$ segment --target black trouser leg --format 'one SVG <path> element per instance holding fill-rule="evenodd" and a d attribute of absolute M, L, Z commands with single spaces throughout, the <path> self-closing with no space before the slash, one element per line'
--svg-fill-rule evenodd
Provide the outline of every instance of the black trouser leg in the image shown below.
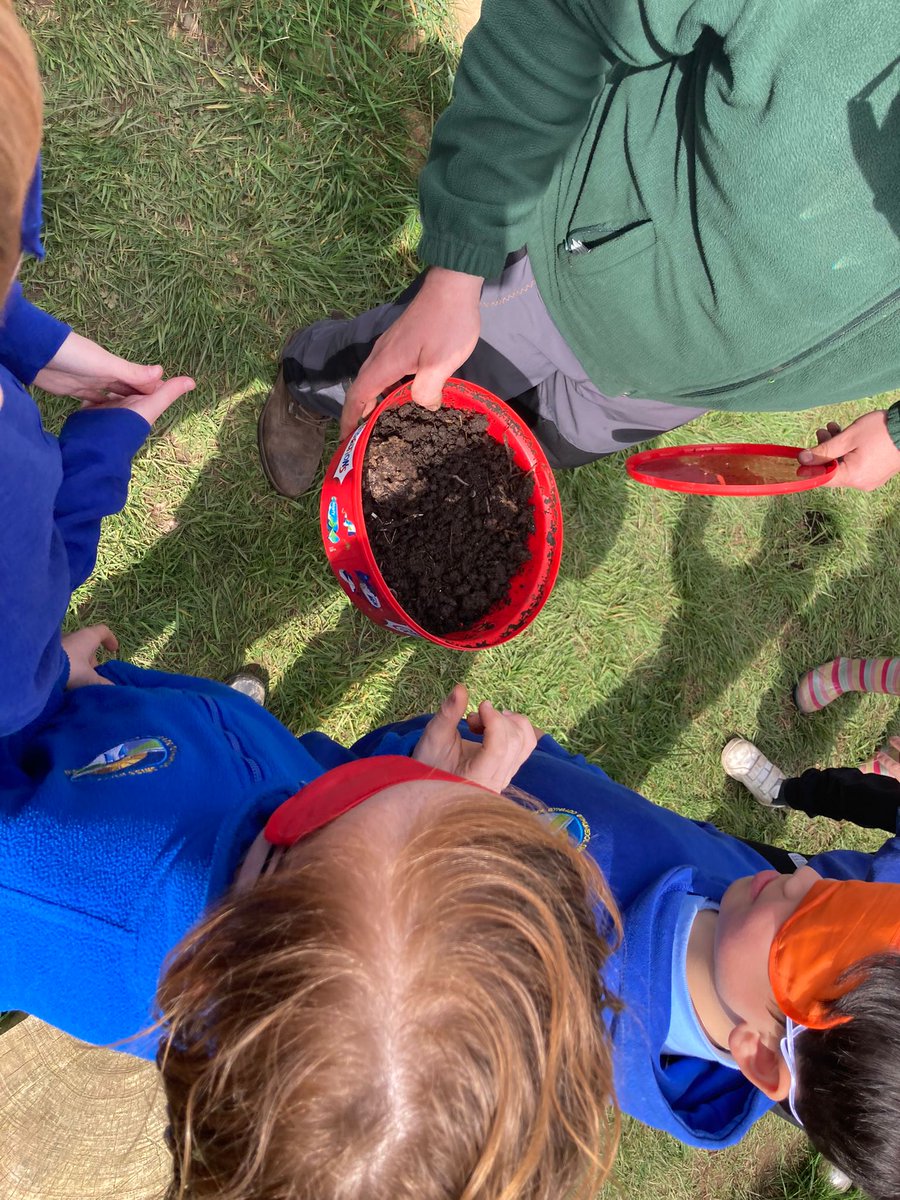
<path fill-rule="evenodd" d="M 900 783 L 891 776 L 864 773 L 855 768 L 830 768 L 822 770 L 811 768 L 798 777 L 785 779 L 781 786 L 778 798 L 790 807 L 812 817 L 823 816 L 836 820 L 848 820 L 861 827 L 883 830 L 893 834 L 897 831 L 897 816 L 900 805 Z"/>

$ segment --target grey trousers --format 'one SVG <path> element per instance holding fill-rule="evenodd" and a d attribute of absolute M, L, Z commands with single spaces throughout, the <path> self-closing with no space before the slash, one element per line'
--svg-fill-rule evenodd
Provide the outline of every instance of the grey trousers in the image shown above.
<path fill-rule="evenodd" d="M 629 396 L 609 397 L 598 391 L 553 323 L 539 293 L 525 250 L 510 256 L 500 277 L 484 283 L 481 299 L 481 335 L 474 352 L 454 374 L 489 390 L 511 405 L 533 431 L 555 467 L 575 467 L 669 431 L 703 414 L 707 410 Z M 378 337 L 401 315 L 421 286 L 422 275 L 396 301 L 376 307 L 352 319 L 320 321 L 296 333 L 286 345 L 283 356 L 284 377 L 292 394 L 305 407 L 338 419 L 347 387 L 362 366 Z"/>

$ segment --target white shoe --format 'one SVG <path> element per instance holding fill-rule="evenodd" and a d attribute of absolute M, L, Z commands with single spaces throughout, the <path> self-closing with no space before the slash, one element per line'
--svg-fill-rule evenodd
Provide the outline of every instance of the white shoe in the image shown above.
<path fill-rule="evenodd" d="M 822 1163 L 822 1174 L 829 1185 L 834 1191 L 841 1193 L 845 1193 L 853 1187 L 852 1179 L 841 1169 L 823 1158 Z"/>
<path fill-rule="evenodd" d="M 761 804 L 770 807 L 787 807 L 777 799 L 785 774 L 768 759 L 762 753 L 753 743 L 743 738 L 733 738 L 725 746 L 721 755 L 722 766 L 728 775 L 744 785 Z"/>
<path fill-rule="evenodd" d="M 252 665 L 249 669 L 245 669 L 231 676 L 225 681 L 228 686 L 246 696 L 262 707 L 266 706 L 268 690 L 266 679 L 263 670 Z"/>

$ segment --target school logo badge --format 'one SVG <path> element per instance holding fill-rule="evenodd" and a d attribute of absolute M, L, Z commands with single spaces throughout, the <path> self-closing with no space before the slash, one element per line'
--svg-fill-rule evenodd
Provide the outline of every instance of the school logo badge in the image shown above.
<path fill-rule="evenodd" d="M 589 823 L 583 815 L 573 810 L 561 808 L 551 808 L 540 816 L 550 824 L 553 830 L 561 833 L 565 833 L 579 850 L 584 848 L 590 840 L 591 834 Z"/>
<path fill-rule="evenodd" d="M 146 737 L 132 739 L 118 744 L 98 755 L 84 766 L 64 772 L 73 780 L 91 776 L 116 776 L 144 774 L 153 772 L 169 765 L 177 752 L 177 747 L 170 739 L 163 737 Z"/>

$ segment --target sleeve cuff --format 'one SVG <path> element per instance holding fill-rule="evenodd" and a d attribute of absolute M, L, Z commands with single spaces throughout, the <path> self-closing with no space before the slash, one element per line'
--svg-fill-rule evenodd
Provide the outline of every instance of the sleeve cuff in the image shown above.
<path fill-rule="evenodd" d="M 25 300 L 20 284 L 15 283 L 9 294 L 0 322 L 0 362 L 26 386 L 32 383 L 36 375 L 55 355 L 71 331 L 70 327 Z"/>
<path fill-rule="evenodd" d="M 886 413 L 886 421 L 887 429 L 895 446 L 900 450 L 900 400 L 893 403 L 888 409 Z"/>
<path fill-rule="evenodd" d="M 129 463 L 149 435 L 151 427 L 144 417 L 130 409 L 122 408 L 98 408 L 77 410 L 66 419 L 59 436 L 61 447 L 75 439 L 103 439 L 106 449 L 120 450 Z"/>
<path fill-rule="evenodd" d="M 506 247 L 491 248 L 464 242 L 454 238 L 425 232 L 417 248 L 418 256 L 428 264 L 488 279 L 497 278 L 503 271 L 507 256 Z"/>

